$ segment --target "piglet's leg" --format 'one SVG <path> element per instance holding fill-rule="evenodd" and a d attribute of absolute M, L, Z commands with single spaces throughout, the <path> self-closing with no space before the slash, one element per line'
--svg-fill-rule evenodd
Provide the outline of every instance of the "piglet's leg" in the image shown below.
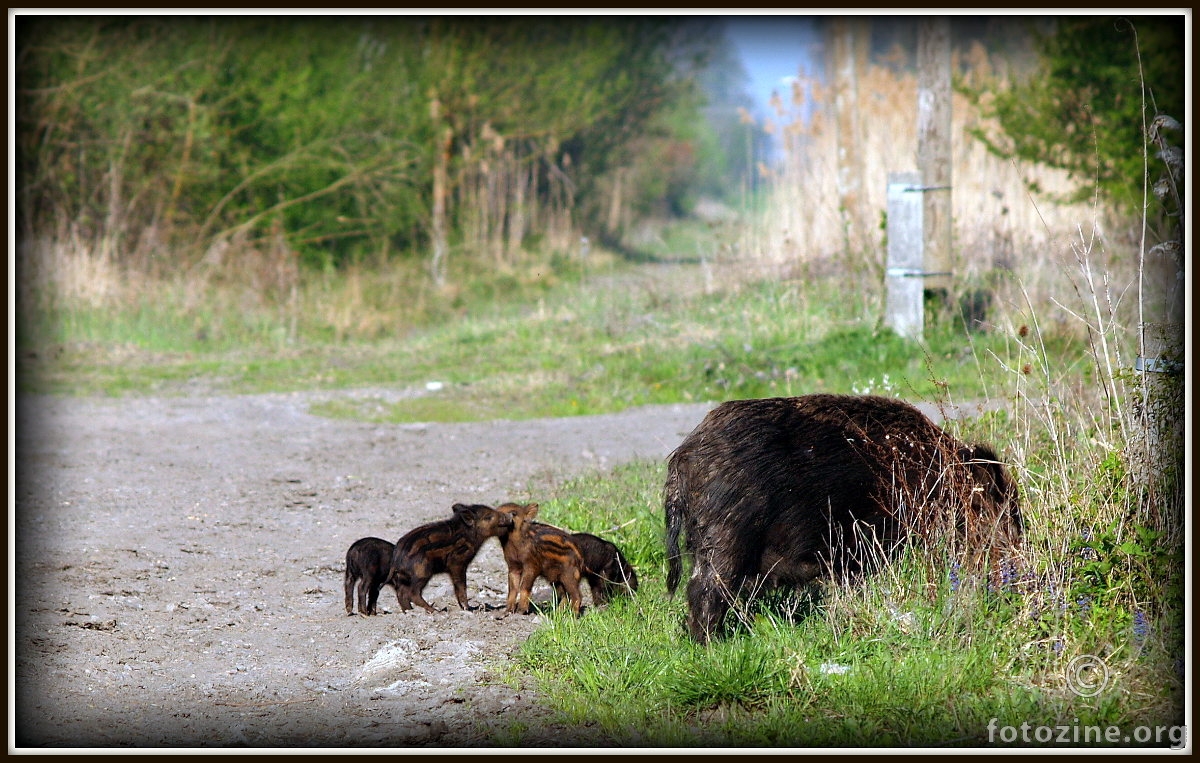
<path fill-rule="evenodd" d="M 414 595 L 409 585 L 395 584 L 398 604 L 403 611 L 411 611 L 414 599 Z"/>
<path fill-rule="evenodd" d="M 581 615 L 582 607 L 582 600 L 580 588 L 580 575 L 578 569 L 571 569 L 564 574 L 560 587 L 565 589 L 568 598 L 573 612 L 577 616 Z"/>
<path fill-rule="evenodd" d="M 377 605 L 379 594 L 384 581 L 371 579 L 368 595 L 367 612 L 368 615 L 375 615 L 377 611 Z"/>
<path fill-rule="evenodd" d="M 356 581 L 347 573 L 344 580 L 345 606 L 345 610 L 348 615 L 354 614 L 354 593 Z"/>
<path fill-rule="evenodd" d="M 461 609 L 466 610 L 470 609 L 468 601 L 468 597 L 466 583 L 466 572 L 464 568 L 463 570 L 450 574 L 456 599 Z"/>
<path fill-rule="evenodd" d="M 517 612 L 524 614 L 529 614 L 531 607 L 530 599 L 534 582 L 539 573 L 527 564 L 523 569 L 520 582 L 517 608 Z"/>
<path fill-rule="evenodd" d="M 506 602 L 506 610 L 509 612 L 516 612 L 517 599 L 521 584 L 522 574 L 521 566 L 510 566 L 508 573 L 508 590 Z"/>
<path fill-rule="evenodd" d="M 423 609 L 427 612 L 437 612 L 430 603 L 426 601 L 421 595 L 425 590 L 425 585 L 429 581 L 413 581 L 408 588 L 408 595 L 415 605 Z"/>

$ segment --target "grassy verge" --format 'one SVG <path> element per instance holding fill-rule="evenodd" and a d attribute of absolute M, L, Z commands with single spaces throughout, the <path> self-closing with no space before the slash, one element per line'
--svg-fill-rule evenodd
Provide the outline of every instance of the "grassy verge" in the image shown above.
<path fill-rule="evenodd" d="M 353 387 L 415 390 L 410 397 L 357 395 L 355 400 L 322 403 L 313 412 L 331 416 L 394 422 L 519 418 L 608 412 L 642 404 L 785 395 L 819 391 L 884 391 L 914 399 L 967 400 L 1004 393 L 1011 380 L 1003 368 L 1022 368 L 1029 352 L 1008 332 L 967 333 L 957 320 L 945 320 L 928 328 L 924 344 L 903 340 L 879 326 L 878 312 L 866 294 L 845 293 L 810 282 L 775 280 L 706 288 L 702 265 L 611 267 L 599 274 L 573 270 L 546 289 L 514 289 L 513 297 L 479 301 L 446 320 L 375 338 L 338 341 L 314 327 L 288 340 L 286 322 L 256 310 L 190 309 L 179 296 L 107 308 L 78 306 L 48 316 L 32 313 L 18 345 L 18 378 L 21 390 L 75 394 L 132 394 L 243 393 Z M 1086 346 L 1065 334 L 1049 341 L 1058 374 L 1087 371 Z M 644 277 L 647 268 L 659 273 L 657 280 Z M 435 393 L 425 389 L 433 381 L 442 383 Z"/>
<path fill-rule="evenodd" d="M 961 580 L 952 570 L 931 570 L 912 557 L 860 585 L 769 596 L 742 612 L 735 636 L 701 648 L 684 635 L 685 595 L 666 596 L 660 495 L 665 466 L 647 461 L 564 483 L 541 506 L 545 520 L 574 530 L 600 533 L 622 546 L 643 582 L 636 596 L 574 618 L 561 609 L 519 651 L 517 669 L 533 674 L 567 725 L 593 727 L 597 743 L 636 746 L 842 747 L 865 746 L 1024 746 L 1059 747 L 1092 746 L 1169 746 L 1180 741 L 1183 688 L 1181 599 L 1160 583 L 1182 584 L 1175 561 L 1149 547 L 1119 551 L 1101 541 L 1075 543 L 1064 551 L 1040 533 L 1046 505 L 1032 505 L 1031 564 L 1038 574 L 990 589 L 984 581 Z M 1093 585 L 1100 568 L 1106 568 L 1106 587 Z M 1118 740 L 1099 735 L 1112 727 L 1121 730 Z M 1046 739 L 1052 726 L 1054 738 L 1066 732 L 1065 744 Z"/>

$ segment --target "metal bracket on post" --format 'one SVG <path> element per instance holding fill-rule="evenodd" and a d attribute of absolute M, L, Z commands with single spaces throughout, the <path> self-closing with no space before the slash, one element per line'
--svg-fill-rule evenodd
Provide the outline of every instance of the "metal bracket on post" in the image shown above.
<path fill-rule="evenodd" d="M 1178 361 L 1159 358 L 1144 358 L 1139 356 L 1135 362 L 1135 370 L 1139 372 L 1150 373 L 1159 373 L 1176 375 L 1181 374 L 1184 370 L 1183 364 Z"/>
<path fill-rule="evenodd" d="M 887 277 L 903 277 L 912 278 L 942 276 L 950 276 L 954 274 L 950 271 L 936 272 L 927 272 L 919 269 L 899 267 L 888 267 L 886 273 Z"/>

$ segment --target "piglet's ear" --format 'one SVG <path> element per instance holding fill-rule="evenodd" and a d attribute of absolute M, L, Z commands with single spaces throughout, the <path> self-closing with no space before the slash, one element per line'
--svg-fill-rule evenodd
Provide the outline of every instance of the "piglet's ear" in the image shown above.
<path fill-rule="evenodd" d="M 524 513 L 526 517 L 531 518 L 538 516 L 539 505 L 536 503 L 531 503 L 526 505 Z"/>
<path fill-rule="evenodd" d="M 459 503 L 453 505 L 452 509 L 455 516 L 461 516 L 464 518 L 469 519 L 473 517 L 475 513 L 475 507 Z"/>

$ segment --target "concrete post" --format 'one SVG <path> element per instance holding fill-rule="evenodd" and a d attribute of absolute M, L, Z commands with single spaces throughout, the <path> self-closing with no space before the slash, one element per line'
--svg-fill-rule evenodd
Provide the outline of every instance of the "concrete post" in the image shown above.
<path fill-rule="evenodd" d="M 921 174 L 914 172 L 888 174 L 887 207 L 887 220 L 886 323 L 901 337 L 918 340 L 923 339 L 924 309 L 923 224 L 924 195 L 921 191 Z"/>

